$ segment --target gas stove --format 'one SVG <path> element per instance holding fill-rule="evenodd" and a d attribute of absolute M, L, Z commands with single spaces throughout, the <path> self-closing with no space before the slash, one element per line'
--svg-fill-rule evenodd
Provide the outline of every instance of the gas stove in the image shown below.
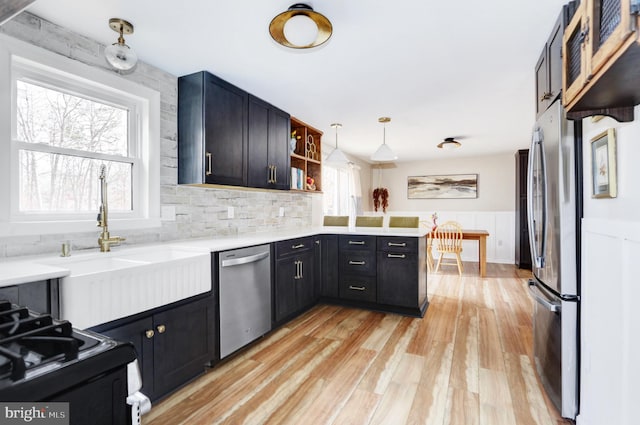
<path fill-rule="evenodd" d="M 53 319 L 49 314 L 39 314 L 6 301 L 0 301 L 0 402 L 69 402 L 71 424 L 103 423 L 108 424 L 127 424 L 139 422 L 139 412 L 133 411 L 130 399 L 139 404 L 145 397 L 137 392 L 141 384 L 130 377 L 137 372 L 136 352 L 131 344 L 118 342 L 96 333 L 74 329 L 69 321 Z"/>

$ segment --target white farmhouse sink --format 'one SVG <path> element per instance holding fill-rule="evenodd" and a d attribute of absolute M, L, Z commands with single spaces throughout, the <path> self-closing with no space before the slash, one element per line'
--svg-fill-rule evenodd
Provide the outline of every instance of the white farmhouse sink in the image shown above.
<path fill-rule="evenodd" d="M 138 313 L 203 293 L 211 291 L 211 270 L 210 253 L 160 245 L 151 247 L 125 249 L 104 253 L 79 254 L 64 258 L 58 258 L 40 261 L 41 263 L 70 270 L 69 275 L 61 279 L 60 288 L 60 317 L 70 321 L 75 327 L 84 329 Z"/>

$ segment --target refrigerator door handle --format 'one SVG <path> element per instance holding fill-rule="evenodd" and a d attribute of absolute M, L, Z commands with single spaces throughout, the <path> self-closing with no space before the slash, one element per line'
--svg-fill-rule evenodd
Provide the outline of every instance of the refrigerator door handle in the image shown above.
<path fill-rule="evenodd" d="M 544 295 L 538 288 L 533 280 L 528 280 L 529 291 L 533 299 L 538 303 L 548 310 L 552 312 L 557 313 L 561 312 L 561 303 L 548 300 Z"/>
<path fill-rule="evenodd" d="M 529 235 L 532 258 L 536 267 L 542 269 L 545 265 L 546 239 L 547 237 L 547 174 L 542 129 L 536 128 L 533 133 L 530 151 L 531 155 L 528 163 L 527 182 L 527 208 Z M 536 218 L 533 205 L 534 197 L 534 166 L 539 154 L 540 160 L 540 170 L 541 176 L 538 176 L 538 188 L 541 192 L 542 205 L 541 214 L 542 228 L 538 243 L 536 231 Z"/>

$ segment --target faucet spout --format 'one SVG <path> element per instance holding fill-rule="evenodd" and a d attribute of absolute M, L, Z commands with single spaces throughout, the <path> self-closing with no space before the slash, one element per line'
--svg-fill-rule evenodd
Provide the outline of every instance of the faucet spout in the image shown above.
<path fill-rule="evenodd" d="M 97 226 L 103 228 L 98 239 L 98 243 L 101 252 L 109 252 L 111 245 L 118 245 L 127 239 L 117 236 L 110 236 L 108 228 L 108 208 L 107 193 L 106 170 L 106 166 L 103 164 L 100 169 L 100 188 L 101 204 L 99 208 L 99 212 L 97 218 Z"/>

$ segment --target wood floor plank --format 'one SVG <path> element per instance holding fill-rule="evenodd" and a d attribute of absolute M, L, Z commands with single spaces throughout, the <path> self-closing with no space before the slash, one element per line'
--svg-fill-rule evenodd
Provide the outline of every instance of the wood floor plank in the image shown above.
<path fill-rule="evenodd" d="M 302 424 L 368 425 L 373 424 L 426 425 L 569 425 L 560 416 L 544 393 L 534 371 L 532 357 L 532 303 L 527 292 L 526 280 L 531 274 L 509 265 L 488 264 L 486 279 L 477 276 L 477 263 L 467 263 L 461 278 L 454 267 L 428 276 L 428 294 L 431 303 L 423 319 L 406 317 L 332 305 L 319 305 L 236 353 L 199 378 L 153 406 L 151 412 L 143 417 L 143 425 L 225 425 Z"/>

